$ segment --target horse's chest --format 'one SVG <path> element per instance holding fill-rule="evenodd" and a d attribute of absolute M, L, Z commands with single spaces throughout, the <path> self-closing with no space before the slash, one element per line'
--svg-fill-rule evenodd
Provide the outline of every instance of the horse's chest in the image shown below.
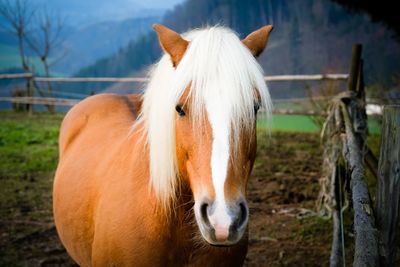
<path fill-rule="evenodd" d="M 220 267 L 229 266 L 242 266 L 247 252 L 247 241 L 245 240 L 234 246 L 230 247 L 217 247 L 206 244 L 201 240 L 191 240 L 191 241 L 181 246 L 177 246 L 169 251 L 167 258 L 167 262 L 166 266 L 186 267 L 190 266 L 193 267 L 197 266 L 201 267 L 210 266 L 222 266 Z"/>

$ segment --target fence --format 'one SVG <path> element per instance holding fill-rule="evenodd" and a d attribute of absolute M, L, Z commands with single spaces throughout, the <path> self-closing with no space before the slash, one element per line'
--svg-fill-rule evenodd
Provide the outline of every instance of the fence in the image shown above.
<path fill-rule="evenodd" d="M 22 73 L 18 74 L 0 74 L 0 80 L 9 79 L 26 79 L 27 83 L 27 91 L 25 96 L 19 97 L 0 97 L 0 101 L 32 105 L 38 104 L 52 106 L 72 106 L 79 102 L 81 98 L 87 96 L 80 94 L 74 93 L 60 92 L 60 94 L 78 98 L 40 97 L 36 97 L 32 95 L 32 85 L 36 82 L 79 83 L 144 83 L 148 81 L 148 78 L 140 77 L 70 77 L 37 77 L 30 73 Z M 284 75 L 266 76 L 264 80 L 273 82 L 296 81 L 346 81 L 348 78 L 348 74 L 313 74 L 311 75 Z M 318 115 L 325 115 L 325 113 L 318 111 L 299 111 L 287 109 L 275 109 L 273 113 L 284 114 Z M 275 103 L 298 101 L 309 101 L 309 98 L 304 98 L 300 99 L 274 99 Z"/>
<path fill-rule="evenodd" d="M 343 211 L 345 204 L 345 195 L 346 184 L 350 185 L 348 189 L 348 197 L 354 212 L 353 222 L 355 235 L 355 250 L 353 260 L 353 266 L 395 266 L 396 256 L 396 238 L 398 223 L 400 200 L 400 143 L 398 138 L 400 134 L 400 106 L 385 107 L 381 151 L 378 172 L 376 169 L 377 163 L 369 149 L 366 142 L 367 132 L 367 125 L 363 73 L 363 62 L 361 58 L 362 45 L 354 45 L 348 84 L 348 91 L 340 94 L 332 100 L 323 131 L 324 141 L 324 177 L 321 188 L 321 196 L 331 211 L 333 226 L 333 235 L 330 262 L 330 267 L 345 266 L 345 248 L 343 216 Z M 374 209 L 365 177 L 364 161 L 378 180 L 376 205 Z"/>

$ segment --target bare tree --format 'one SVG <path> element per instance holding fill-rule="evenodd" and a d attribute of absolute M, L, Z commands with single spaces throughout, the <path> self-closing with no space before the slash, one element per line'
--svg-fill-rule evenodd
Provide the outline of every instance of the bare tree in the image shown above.
<path fill-rule="evenodd" d="M 45 76 L 50 78 L 50 69 L 51 65 L 55 63 L 59 59 L 54 59 L 50 63 L 50 56 L 56 47 L 60 46 L 63 40 L 61 33 L 63 28 L 63 24 L 60 16 L 49 12 L 47 8 L 45 8 L 37 12 L 36 11 L 34 22 L 35 27 L 26 37 L 26 41 L 29 46 L 36 54 L 39 58 L 43 66 Z M 39 86 L 36 86 L 38 92 L 41 96 L 45 96 L 52 97 L 53 95 L 51 82 L 46 82 L 47 89 L 46 93 L 41 90 Z M 54 111 L 54 106 L 50 106 L 49 111 Z"/>
<path fill-rule="evenodd" d="M 35 68 L 29 64 L 29 58 L 26 54 L 26 48 L 30 48 L 38 57 L 43 65 L 44 73 L 46 77 L 50 77 L 50 68 L 59 58 L 50 62 L 50 56 L 54 55 L 54 51 L 57 46 L 61 45 L 62 41 L 61 34 L 63 28 L 63 24 L 60 16 L 51 13 L 45 8 L 39 10 L 33 7 L 30 0 L 0 0 L 0 16 L 4 17 L 8 23 L 7 30 L 17 37 L 22 69 L 26 72 L 33 73 Z M 32 79 L 28 79 L 27 86 L 27 95 L 32 96 L 32 88 L 35 88 L 38 94 L 43 97 L 44 96 L 52 97 L 53 93 L 51 82 L 46 83 L 47 90 L 40 89 L 42 88 L 34 83 Z M 46 106 L 50 112 L 54 111 L 54 106 Z M 63 55 L 62 53 L 57 53 Z"/>
<path fill-rule="evenodd" d="M 0 0 L 0 14 L 8 23 L 8 25 L 3 27 L 16 37 L 18 42 L 18 46 L 21 63 L 21 66 L 26 73 L 31 73 L 30 66 L 25 52 L 25 40 L 28 30 L 28 26 L 30 23 L 35 12 L 35 9 L 31 6 L 29 4 L 28 0 Z M 32 87 L 33 89 L 32 79 L 27 79 L 26 86 L 26 93 L 27 97 L 32 95 Z M 27 110 L 32 111 L 32 105 L 28 104 L 27 106 Z"/>
<path fill-rule="evenodd" d="M 0 15 L 7 20 L 9 24 L 6 29 L 10 32 L 17 37 L 18 43 L 18 47 L 21 60 L 21 65 L 25 72 L 30 72 L 30 67 L 28 63 L 28 59 L 25 53 L 25 39 L 27 35 L 28 28 L 35 12 L 35 9 L 31 6 L 29 4 L 28 0 L 0 0 Z"/>

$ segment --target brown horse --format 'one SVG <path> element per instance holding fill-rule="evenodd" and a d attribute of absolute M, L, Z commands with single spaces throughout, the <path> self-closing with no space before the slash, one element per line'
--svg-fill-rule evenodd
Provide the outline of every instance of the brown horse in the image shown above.
<path fill-rule="evenodd" d="M 265 48 L 272 26 L 268 25 L 252 33 L 242 41 L 231 30 L 221 27 L 213 27 L 192 31 L 182 36 L 162 25 L 153 25 L 165 54 L 152 70 L 149 83 L 143 97 L 105 94 L 89 97 L 70 110 L 63 121 L 59 140 L 60 158 L 54 183 L 53 204 L 56 227 L 62 242 L 73 259 L 81 266 L 242 266 L 247 250 L 247 227 L 249 212 L 246 200 L 246 188 L 256 154 L 256 114 L 259 107 L 263 107 L 268 115 L 271 107 L 269 94 L 264 80 L 262 71 L 255 59 Z"/>

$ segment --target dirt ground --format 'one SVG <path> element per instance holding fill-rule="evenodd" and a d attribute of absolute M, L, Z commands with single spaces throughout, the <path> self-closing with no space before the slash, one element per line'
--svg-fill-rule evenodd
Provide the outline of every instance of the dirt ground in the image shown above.
<path fill-rule="evenodd" d="M 315 210 L 315 202 L 319 189 L 318 184 L 321 168 L 321 152 L 318 135 L 309 134 L 272 133 L 269 139 L 266 134 L 260 134 L 258 156 L 248 190 L 248 197 L 251 215 L 249 231 L 250 241 L 245 266 L 327 266 L 329 262 L 331 231 L 331 222 L 314 216 L 311 210 Z M 74 266 L 59 241 L 51 218 L 51 204 L 45 207 L 41 215 L 34 218 L 29 217 L 33 208 L 28 204 L 15 207 L 9 207 L 11 213 L 18 214 L 10 218 L 0 218 L 0 266 Z M 34 190 L 44 190 L 38 187 Z M 13 192 L 17 195 L 21 192 Z"/>
<path fill-rule="evenodd" d="M 248 196 L 250 208 L 250 244 L 245 266 L 329 266 L 329 260 L 331 236 L 331 221 L 314 216 L 315 204 L 319 190 L 318 180 L 321 175 L 321 162 L 322 152 L 318 135 L 314 134 L 304 134 L 272 133 L 270 141 L 259 143 L 258 155 L 248 192 Z M 267 137 L 261 135 L 261 139 Z"/>

